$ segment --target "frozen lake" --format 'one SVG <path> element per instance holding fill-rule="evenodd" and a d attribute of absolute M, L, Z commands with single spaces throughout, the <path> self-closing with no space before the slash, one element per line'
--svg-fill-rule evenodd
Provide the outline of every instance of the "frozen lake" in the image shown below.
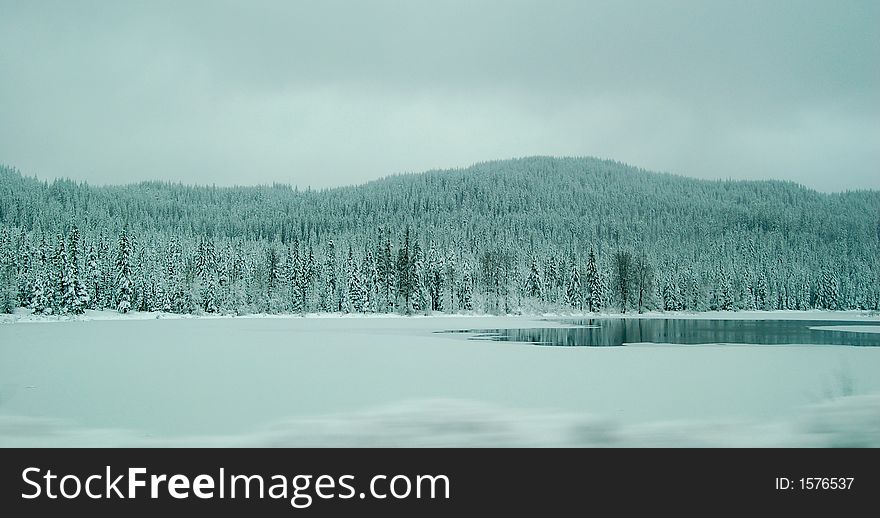
<path fill-rule="evenodd" d="M 863 322 L 808 320 L 765 320 L 729 319 L 723 320 L 675 318 L 595 318 L 562 322 L 571 324 L 567 327 L 487 329 L 465 331 L 476 339 L 522 342 L 535 345 L 604 347 L 647 343 L 682 345 L 740 344 L 747 345 L 821 345 L 880 346 L 880 334 L 878 326 Z"/>
<path fill-rule="evenodd" d="M 474 341 L 461 334 L 437 331 L 479 329 L 551 329 L 562 332 L 567 324 L 523 317 L 340 318 L 288 318 L 159 319 L 0 324 L 0 446 L 32 445 L 203 444 L 304 444 L 550 445 L 570 443 L 572 430 L 579 430 L 582 444 L 601 442 L 603 435 L 626 436 L 631 444 L 663 442 L 670 433 L 683 442 L 708 426 L 748 426 L 759 443 L 779 436 L 782 443 L 807 409 L 831 405 L 829 412 L 857 413 L 857 431 L 876 441 L 880 382 L 880 348 L 812 345 L 675 347 L 643 344 L 636 347 L 539 347 L 496 341 Z M 877 318 L 856 321 L 813 322 L 812 326 L 839 326 L 841 330 L 812 331 L 836 336 L 859 324 L 877 324 Z M 681 423 L 669 431 L 666 422 Z"/>

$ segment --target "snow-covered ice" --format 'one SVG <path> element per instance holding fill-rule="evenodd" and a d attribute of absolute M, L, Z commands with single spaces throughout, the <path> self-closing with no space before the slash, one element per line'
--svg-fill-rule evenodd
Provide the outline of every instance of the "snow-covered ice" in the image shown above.
<path fill-rule="evenodd" d="M 880 446 L 880 348 L 847 346 L 547 348 L 504 342 L 472 341 L 459 334 L 437 334 L 442 330 L 553 326 L 562 324 L 538 317 L 350 318 L 166 318 L 148 314 L 139 319 L 100 320 L 101 315 L 43 325 L 0 325 L 0 446 L 251 445 L 602 446 L 742 446 Z M 807 312 L 795 318 L 880 321 L 876 316 Z M 780 313 L 760 314 L 775 319 Z"/>

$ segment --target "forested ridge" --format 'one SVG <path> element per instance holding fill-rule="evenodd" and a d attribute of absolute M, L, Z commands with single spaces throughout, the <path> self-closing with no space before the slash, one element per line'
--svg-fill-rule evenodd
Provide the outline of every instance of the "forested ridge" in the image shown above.
<path fill-rule="evenodd" d="M 23 306 L 41 314 L 80 313 L 87 308 L 192 313 L 317 312 L 483 312 L 798 309 L 877 309 L 880 302 L 880 191 L 823 194 L 787 181 L 709 181 L 649 172 L 617 162 L 587 158 L 534 157 L 476 164 L 469 168 L 392 176 L 357 186 L 315 190 L 287 186 L 213 187 L 150 182 L 121 186 L 92 186 L 67 180 L 43 182 L 0 166 L 0 311 Z"/>

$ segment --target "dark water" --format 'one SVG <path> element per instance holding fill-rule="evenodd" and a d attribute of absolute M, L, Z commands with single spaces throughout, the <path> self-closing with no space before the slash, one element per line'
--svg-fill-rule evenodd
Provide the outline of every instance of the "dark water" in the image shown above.
<path fill-rule="evenodd" d="M 880 346 L 880 333 L 819 330 L 809 328 L 820 326 L 839 326 L 876 325 L 878 323 L 835 321 L 799 320 L 725 320 L 679 319 L 598 318 L 564 322 L 572 327 L 554 328 L 501 329 L 451 331 L 473 334 L 472 339 L 523 342 L 537 345 L 560 346 L 619 346 L 636 343 L 658 343 L 687 345 L 718 344 L 787 345 L 793 344 L 869 346 Z"/>

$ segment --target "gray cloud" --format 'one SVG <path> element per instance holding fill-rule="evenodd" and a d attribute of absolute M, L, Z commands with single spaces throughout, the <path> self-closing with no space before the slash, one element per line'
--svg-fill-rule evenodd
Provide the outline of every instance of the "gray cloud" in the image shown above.
<path fill-rule="evenodd" d="M 814 2 L 594 2 L 564 1 L 416 2 L 398 1 L 342 2 L 0 2 L 0 161 L 41 177 L 67 176 L 96 183 L 114 183 L 157 178 L 199 183 L 240 184 L 279 181 L 318 187 L 361 182 L 389 173 L 466 165 L 475 161 L 534 154 L 597 155 L 648 168 L 707 178 L 777 178 L 794 180 L 819 189 L 880 188 L 880 32 L 880 4 L 872 1 Z"/>

